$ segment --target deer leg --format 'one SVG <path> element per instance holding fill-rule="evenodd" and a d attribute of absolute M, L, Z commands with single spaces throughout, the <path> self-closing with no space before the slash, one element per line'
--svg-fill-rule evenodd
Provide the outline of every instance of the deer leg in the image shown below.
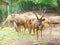
<path fill-rule="evenodd" d="M 35 28 L 33 28 L 33 32 L 35 36 Z"/>
<path fill-rule="evenodd" d="M 36 35 L 38 41 L 38 29 L 36 29 Z"/>
<path fill-rule="evenodd" d="M 31 28 L 29 28 L 29 34 L 31 34 Z"/>
<path fill-rule="evenodd" d="M 17 32 L 19 32 L 17 24 L 14 22 L 13 25 L 14 23 L 14 27 Z"/>

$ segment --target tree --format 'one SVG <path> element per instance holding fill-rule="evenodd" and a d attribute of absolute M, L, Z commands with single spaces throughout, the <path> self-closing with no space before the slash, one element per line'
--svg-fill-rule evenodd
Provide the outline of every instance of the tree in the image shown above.
<path fill-rule="evenodd" d="M 10 12 L 14 13 L 15 11 L 19 13 L 21 12 L 19 11 L 26 10 L 32 10 L 33 8 L 34 7 L 37 9 L 38 8 L 39 9 L 41 7 L 45 7 L 43 6 L 50 7 L 57 7 L 58 5 L 57 0 L 7 0 L 7 1 L 9 4 L 9 12 Z M 7 9 L 4 5 L 4 9 L 6 10 Z M 5 14 L 7 11 L 4 13 Z M 0 7 L 0 9 L 1 9 L 1 8 Z M 34 6 L 33 6 L 33 5 L 34 5 Z"/>
<path fill-rule="evenodd" d="M 8 7 L 6 7 L 8 4 L 8 2 L 3 1 L 5 0 L 0 0 L 0 18 L 2 18 L 2 20 L 7 16 L 5 16 L 7 13 L 7 9 L 6 8 Z"/>
<path fill-rule="evenodd" d="M 57 0 L 31 0 L 32 2 L 36 4 L 40 4 L 42 6 L 48 6 L 55 7 L 59 4 L 57 4 Z"/>
<path fill-rule="evenodd" d="M 58 14 L 60 15 L 60 0 L 57 0 L 58 4 L 58 6 L 59 7 L 55 8 Z"/>

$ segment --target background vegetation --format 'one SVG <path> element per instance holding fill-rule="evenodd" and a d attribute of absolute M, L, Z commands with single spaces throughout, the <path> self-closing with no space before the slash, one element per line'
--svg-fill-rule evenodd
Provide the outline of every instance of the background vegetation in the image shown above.
<path fill-rule="evenodd" d="M 34 6 L 37 10 L 40 6 L 42 7 L 47 6 L 45 7 L 50 7 L 57 8 L 58 4 L 59 2 L 60 4 L 60 1 L 58 0 L 6 0 L 9 4 L 9 5 L 0 5 L 0 19 L 2 17 L 6 18 L 8 14 L 8 6 L 9 6 L 9 12 L 12 13 L 20 13 L 20 11 L 28 10 L 32 10 Z M 58 2 L 58 3 L 57 4 L 57 2 Z M 3 10 L 4 10 L 4 11 L 3 12 Z"/>

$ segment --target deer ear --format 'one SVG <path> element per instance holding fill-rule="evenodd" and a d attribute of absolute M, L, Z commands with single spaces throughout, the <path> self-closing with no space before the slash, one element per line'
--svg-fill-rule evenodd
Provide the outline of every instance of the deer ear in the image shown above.
<path fill-rule="evenodd" d="M 45 21 L 44 17 L 42 20 L 43 21 Z"/>

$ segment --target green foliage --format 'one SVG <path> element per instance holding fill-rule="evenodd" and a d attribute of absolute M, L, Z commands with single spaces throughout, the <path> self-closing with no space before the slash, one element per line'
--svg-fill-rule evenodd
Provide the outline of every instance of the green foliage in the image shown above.
<path fill-rule="evenodd" d="M 56 7 L 58 5 L 57 0 L 22 0 L 22 2 L 24 2 L 28 3 L 30 1 L 31 4 L 33 1 L 34 4 L 38 4 L 42 6 L 47 6 Z"/>
<path fill-rule="evenodd" d="M 2 17 L 2 6 L 0 4 L 0 17 Z"/>
<path fill-rule="evenodd" d="M 6 18 L 8 13 L 7 9 L 7 5 L 2 5 L 4 6 L 0 5 L 0 16 L 1 18 L 4 12 L 4 18 Z"/>
<path fill-rule="evenodd" d="M 58 5 L 57 0 L 7 0 L 9 4 L 9 9 L 10 13 L 15 13 L 16 12 L 20 13 L 20 11 L 27 10 L 32 10 L 34 4 L 37 8 L 40 6 L 44 6 L 57 7 Z M 8 6 L 4 5 L 4 11 L 2 10 L 2 6 L 0 4 L 0 17 L 2 17 L 2 12 L 4 12 L 4 17 L 7 17 L 8 13 Z"/>
<path fill-rule="evenodd" d="M 57 4 L 57 0 L 31 0 L 32 2 L 36 4 L 40 4 L 42 6 L 48 6 L 55 7 L 59 4 Z"/>

